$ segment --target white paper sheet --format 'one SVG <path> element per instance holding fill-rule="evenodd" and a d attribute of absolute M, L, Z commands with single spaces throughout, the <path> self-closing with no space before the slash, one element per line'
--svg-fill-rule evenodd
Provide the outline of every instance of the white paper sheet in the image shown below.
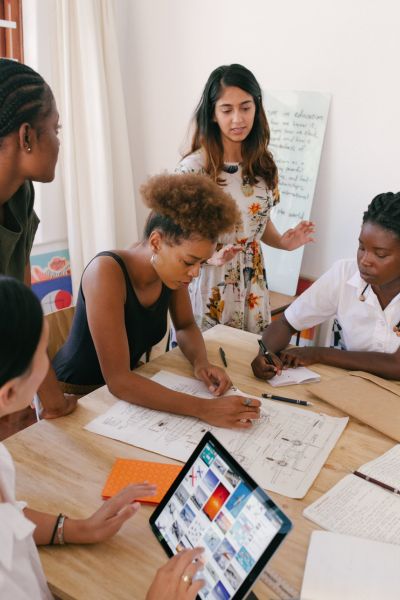
<path fill-rule="evenodd" d="M 250 429 L 243 431 L 213 427 L 195 418 L 156 411 L 120 401 L 116 402 L 106 413 L 96 418 L 85 427 L 89 431 L 115 439 L 185 462 L 205 433 L 210 430 L 263 488 L 294 498 L 301 498 L 305 495 L 348 422 L 348 418 L 337 418 L 259 398 L 263 403 L 261 419 Z M 213 399 L 202 382 L 163 371 L 159 371 L 152 379 L 169 388 L 181 392 Z M 105 387 L 91 394 L 110 394 Z M 240 391 L 233 393 L 245 395 Z"/>
<path fill-rule="evenodd" d="M 395 544 L 400 544 L 400 496 L 362 479 L 350 473 L 325 494 L 303 511 L 304 516 L 324 528 L 334 532 Z M 400 482 L 400 445 L 396 445 L 389 451 L 380 457 L 362 466 L 358 470 L 390 485 L 397 487 Z"/>
<path fill-rule="evenodd" d="M 328 532 L 317 531 L 312 533 L 307 558 L 301 594 L 301 600 L 379 600 L 394 600 L 399 598 L 400 592 L 400 547 L 394 545 L 364 540 L 355 537 L 340 535 Z"/>

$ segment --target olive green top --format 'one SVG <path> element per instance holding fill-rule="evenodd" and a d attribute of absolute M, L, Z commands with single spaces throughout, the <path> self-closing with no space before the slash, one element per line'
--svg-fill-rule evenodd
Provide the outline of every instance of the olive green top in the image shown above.
<path fill-rule="evenodd" d="M 14 195 L 4 206 L 4 222 L 0 226 L 0 274 L 12 276 L 23 282 L 26 263 L 28 262 L 39 220 L 33 208 L 34 202 L 34 189 L 31 181 L 26 181 L 18 190 Z"/>

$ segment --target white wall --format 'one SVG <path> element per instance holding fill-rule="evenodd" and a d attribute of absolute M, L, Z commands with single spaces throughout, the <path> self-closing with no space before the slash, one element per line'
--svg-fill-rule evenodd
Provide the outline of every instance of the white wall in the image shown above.
<path fill-rule="evenodd" d="M 334 260 L 354 253 L 362 214 L 372 197 L 382 191 L 398 191 L 400 187 L 400 80 L 399 76 L 400 38 L 399 32 L 400 6 L 397 0 L 278 0 L 119 0 L 114 0 L 118 27 L 136 188 L 150 174 L 172 168 L 177 161 L 190 118 L 209 74 L 218 65 L 240 62 L 253 71 L 263 88 L 272 90 L 289 89 L 327 91 L 333 96 L 312 214 L 318 228 L 317 243 L 305 251 L 302 270 L 303 275 L 318 277 Z M 143 223 L 146 211 L 142 208 L 139 226 Z"/>

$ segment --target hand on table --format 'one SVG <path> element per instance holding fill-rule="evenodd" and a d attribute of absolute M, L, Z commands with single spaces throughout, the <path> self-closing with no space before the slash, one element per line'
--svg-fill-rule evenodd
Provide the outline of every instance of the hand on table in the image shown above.
<path fill-rule="evenodd" d="M 247 429 L 252 426 L 252 420 L 256 420 L 260 418 L 260 408 L 261 404 L 259 400 L 251 398 L 247 398 L 242 396 L 231 395 L 220 398 L 216 398 L 212 400 L 208 399 L 204 399 L 201 404 L 201 410 L 197 416 L 211 425 L 219 427 Z"/>
<path fill-rule="evenodd" d="M 279 357 L 275 354 L 269 351 L 269 355 L 272 359 L 274 363 L 273 365 L 269 363 L 265 356 L 259 353 L 254 359 L 251 364 L 254 375 L 258 378 L 265 380 L 269 380 L 276 375 L 280 375 L 284 366 L 282 362 Z"/>
<path fill-rule="evenodd" d="M 53 419 L 65 416 L 71 413 L 76 409 L 78 400 L 81 396 L 74 395 L 70 394 L 64 394 L 61 398 L 63 397 L 64 399 L 61 403 L 55 407 L 49 408 L 42 407 L 40 414 L 40 418 L 47 419 Z"/>
<path fill-rule="evenodd" d="M 103 541 L 113 536 L 118 532 L 122 525 L 138 511 L 140 507 L 140 503 L 135 501 L 136 498 L 146 496 L 153 496 L 156 491 L 156 486 L 146 483 L 137 483 L 128 486 L 111 498 L 105 501 L 101 507 L 91 517 L 82 520 L 72 519 L 66 519 L 64 525 L 64 536 L 66 543 L 95 543 Z"/>
<path fill-rule="evenodd" d="M 203 565 L 200 559 L 204 548 L 194 548 L 196 549 L 184 550 L 172 558 L 162 567 L 158 570 L 146 596 L 146 600 L 194 600 L 196 596 L 205 583 L 205 581 L 201 579 L 193 581 L 193 577 Z"/>
<path fill-rule="evenodd" d="M 206 362 L 194 366 L 194 374 L 196 378 L 204 382 L 210 393 L 216 396 L 220 396 L 227 392 L 232 387 L 232 383 L 227 373 L 221 368 L 208 362 Z"/>
<path fill-rule="evenodd" d="M 315 230 L 315 224 L 310 221 L 301 221 L 297 226 L 286 231 L 281 237 L 281 248 L 287 250 L 294 250 L 310 242 L 314 242 L 314 238 L 312 236 Z"/>
<path fill-rule="evenodd" d="M 284 368 L 295 368 L 299 366 L 307 366 L 315 363 L 320 362 L 319 351 L 318 347 L 298 347 L 294 348 L 289 348 L 280 352 L 280 355 Z"/>

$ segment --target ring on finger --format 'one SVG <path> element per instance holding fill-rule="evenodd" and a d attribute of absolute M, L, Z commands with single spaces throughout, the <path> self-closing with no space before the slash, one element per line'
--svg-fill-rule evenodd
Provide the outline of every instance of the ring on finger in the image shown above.
<path fill-rule="evenodd" d="M 193 584 L 192 583 L 192 577 L 186 574 L 182 575 L 182 580 L 189 585 Z"/>
<path fill-rule="evenodd" d="M 248 407 L 251 406 L 251 399 L 246 397 L 243 401 L 243 405 Z"/>

